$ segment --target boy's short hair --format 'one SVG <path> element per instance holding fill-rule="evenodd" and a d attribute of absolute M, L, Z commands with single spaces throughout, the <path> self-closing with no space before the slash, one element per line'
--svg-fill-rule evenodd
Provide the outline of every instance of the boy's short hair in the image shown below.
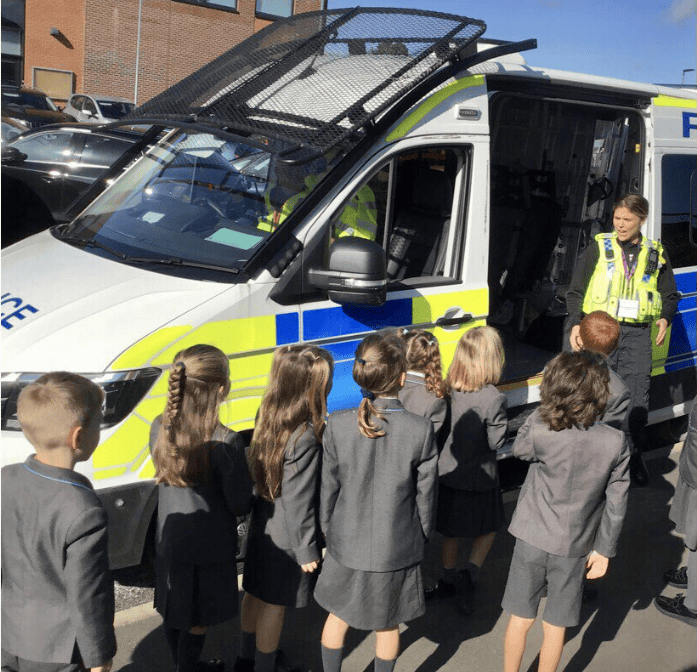
<path fill-rule="evenodd" d="M 585 316 L 580 323 L 580 336 L 584 349 L 603 354 L 607 356 L 611 354 L 617 347 L 620 336 L 620 326 L 618 321 L 607 313 L 603 311 L 593 311 Z"/>
<path fill-rule="evenodd" d="M 578 352 L 562 352 L 550 361 L 545 368 L 540 389 L 541 402 L 539 409 L 540 416 L 553 432 L 567 428 L 576 427 L 589 427 L 603 415 L 610 395 L 609 382 L 609 368 L 603 355 L 585 350 Z"/>
<path fill-rule="evenodd" d="M 86 426 L 100 409 L 104 398 L 104 391 L 93 382 L 79 375 L 68 372 L 52 372 L 42 376 L 22 390 L 18 398 L 17 407 L 17 416 L 23 432 L 32 445 L 49 449 L 65 441 L 64 431 L 75 426 Z"/>

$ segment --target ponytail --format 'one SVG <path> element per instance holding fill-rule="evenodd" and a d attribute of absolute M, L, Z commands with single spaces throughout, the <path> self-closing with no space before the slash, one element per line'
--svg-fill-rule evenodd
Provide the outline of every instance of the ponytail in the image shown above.
<path fill-rule="evenodd" d="M 183 362 L 177 362 L 170 371 L 168 386 L 167 400 L 164 415 L 164 428 L 167 434 L 167 438 L 170 443 L 174 445 L 176 427 L 179 423 L 186 381 L 186 368 Z"/>
<path fill-rule="evenodd" d="M 385 415 L 373 404 L 374 394 L 362 389 L 363 394 L 363 398 L 359 406 L 358 413 L 358 423 L 360 432 L 368 438 L 376 438 L 384 436 L 385 432 L 378 424 L 373 421 L 373 415 L 385 421 Z"/>

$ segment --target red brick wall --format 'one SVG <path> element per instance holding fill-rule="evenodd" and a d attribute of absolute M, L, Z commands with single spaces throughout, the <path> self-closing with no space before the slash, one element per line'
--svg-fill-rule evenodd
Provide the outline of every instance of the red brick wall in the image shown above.
<path fill-rule="evenodd" d="M 167 0 L 143 0 L 138 85 L 138 103 L 142 103 L 183 78 L 252 34 L 267 22 L 255 22 L 255 0 L 238 0 L 238 12 L 234 13 Z M 84 0 L 86 17 L 85 36 L 84 87 L 86 92 L 125 96 L 130 98 L 134 97 L 138 6 L 138 0 Z M 319 9 L 321 0 L 296 0 L 296 12 Z"/>
<path fill-rule="evenodd" d="M 27 0 L 25 16 L 25 38 L 24 81 L 26 85 L 32 86 L 32 67 L 42 67 L 75 72 L 75 90 L 80 91 L 82 87 L 84 43 L 84 0 Z M 50 35 L 51 27 L 58 29 L 64 37 L 60 40 Z"/>

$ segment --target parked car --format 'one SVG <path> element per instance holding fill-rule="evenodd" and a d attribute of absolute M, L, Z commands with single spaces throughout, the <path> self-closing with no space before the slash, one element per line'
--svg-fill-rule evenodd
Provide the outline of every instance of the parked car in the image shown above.
<path fill-rule="evenodd" d="M 133 102 L 125 98 L 96 95 L 74 94 L 69 100 L 63 111 L 79 122 L 94 123 L 106 123 L 122 118 L 131 112 L 135 107 Z"/>
<path fill-rule="evenodd" d="M 3 145 L 13 139 L 27 130 L 27 127 L 23 124 L 9 117 L 2 115 L 1 124 L 1 141 Z"/>
<path fill-rule="evenodd" d="M 3 146 L 1 158 L 2 188 L 2 247 L 56 224 L 67 221 L 64 211 L 110 166 L 139 138 L 140 134 L 132 131 L 99 129 L 90 124 L 68 124 L 45 127 L 24 133 Z"/>
<path fill-rule="evenodd" d="M 49 124 L 71 122 L 72 118 L 59 110 L 53 102 L 46 94 L 39 90 L 26 87 L 8 86 L 2 86 L 2 108 L 3 116 L 10 118 L 24 126 L 26 130 Z"/>

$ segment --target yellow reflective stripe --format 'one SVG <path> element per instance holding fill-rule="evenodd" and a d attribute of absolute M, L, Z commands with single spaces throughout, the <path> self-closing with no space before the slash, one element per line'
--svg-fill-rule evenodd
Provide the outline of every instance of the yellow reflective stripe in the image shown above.
<path fill-rule="evenodd" d="M 97 448 L 92 458 L 93 468 L 100 469 L 126 465 L 124 469 L 137 458 L 144 446 L 148 446 L 149 440 L 150 424 L 136 416 L 131 415 L 123 423 L 116 432 Z M 95 475 L 96 478 L 106 478 L 107 476 Z"/>
<path fill-rule="evenodd" d="M 697 100 L 687 99 L 677 97 L 673 97 L 662 95 L 660 95 L 653 99 L 654 105 L 664 107 L 678 107 L 697 108 Z"/>
<path fill-rule="evenodd" d="M 134 410 L 135 414 L 140 416 L 151 423 L 156 417 L 164 412 L 166 401 L 166 395 L 158 398 L 148 397 L 142 401 Z M 167 374 L 162 378 L 168 379 Z"/>
<path fill-rule="evenodd" d="M 251 379 L 261 376 L 267 377 L 270 370 L 273 357 L 273 352 L 258 355 L 235 357 L 231 358 L 230 363 L 231 381 L 233 389 L 241 385 L 249 385 Z M 266 385 L 265 381 L 261 384 Z"/>
<path fill-rule="evenodd" d="M 149 445 L 142 450 L 140 454 L 136 459 L 131 466 L 130 471 L 133 472 L 137 472 L 146 459 L 150 457 L 150 449 Z"/>
<path fill-rule="evenodd" d="M 389 142 L 401 138 L 426 116 L 426 115 L 452 95 L 461 90 L 475 86 L 479 86 L 484 85 L 485 80 L 484 75 L 476 75 L 456 81 L 436 92 L 425 101 L 413 112 L 402 121 L 388 136 L 385 141 Z"/>
<path fill-rule="evenodd" d="M 105 479 L 123 475 L 127 472 L 127 467 L 118 467 L 94 472 L 92 478 L 98 480 Z"/>
<path fill-rule="evenodd" d="M 192 329 L 191 325 L 183 325 L 179 326 L 164 327 L 140 340 L 117 358 L 112 365 L 112 369 L 130 369 L 144 366 L 154 356 L 161 350 Z"/>
<path fill-rule="evenodd" d="M 470 313 L 474 316 L 485 316 L 488 312 L 488 288 L 483 288 L 450 293 L 416 297 L 412 301 L 412 320 L 414 324 L 433 323 L 449 309 L 458 306 L 466 313 Z M 485 326 L 485 318 L 462 325 L 459 329 L 452 329 L 434 328 L 429 330 L 435 335 L 439 342 L 443 372 L 445 374 L 452 360 L 458 341 L 464 332 L 476 326 Z"/>
<path fill-rule="evenodd" d="M 168 392 L 168 374 L 165 374 L 160 377 L 150 391 L 149 396 L 150 397 L 165 396 Z"/>
<path fill-rule="evenodd" d="M 531 387 L 536 386 L 541 384 L 542 378 L 542 374 L 538 374 L 526 379 L 517 381 L 503 384 L 496 386 L 501 392 L 510 391 L 526 387 Z"/>
<path fill-rule="evenodd" d="M 171 347 L 165 350 L 154 360 L 152 364 L 171 364 L 174 357 L 178 351 L 197 344 L 203 343 L 216 346 L 228 355 L 248 351 L 276 347 L 276 324 L 274 315 L 262 316 L 215 322 L 205 323 L 188 334 Z"/>
<path fill-rule="evenodd" d="M 140 473 L 139 474 L 139 478 L 144 479 L 153 479 L 155 476 L 155 468 L 151 458 L 145 462 L 145 463 Z"/>

